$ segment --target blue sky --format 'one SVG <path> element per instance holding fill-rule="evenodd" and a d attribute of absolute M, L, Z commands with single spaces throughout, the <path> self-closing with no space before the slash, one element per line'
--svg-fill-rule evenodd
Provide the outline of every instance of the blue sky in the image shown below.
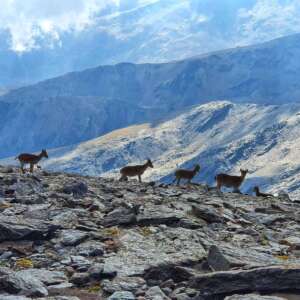
<path fill-rule="evenodd" d="M 24 52 L 41 47 L 40 41 L 47 39 L 49 46 L 62 44 L 61 36 L 66 32 L 71 32 L 75 35 L 85 29 L 97 26 L 97 18 L 115 14 L 121 11 L 132 10 L 138 7 L 151 3 L 168 1 L 166 0 L 0 0 L 0 31 L 8 33 L 8 41 L 10 49 L 17 52 Z M 239 19 L 243 20 L 241 27 L 241 39 L 245 39 L 245 43 L 251 43 L 251 40 L 268 39 L 272 37 L 273 31 L 277 35 L 296 32 L 300 31 L 300 0 L 178 0 L 179 4 L 185 3 L 192 6 L 206 7 L 202 14 L 200 10 L 198 12 L 204 27 L 210 20 L 210 4 L 213 10 L 222 2 L 223 7 L 225 2 L 228 6 L 234 5 Z M 144 20 L 146 24 L 148 20 Z"/>

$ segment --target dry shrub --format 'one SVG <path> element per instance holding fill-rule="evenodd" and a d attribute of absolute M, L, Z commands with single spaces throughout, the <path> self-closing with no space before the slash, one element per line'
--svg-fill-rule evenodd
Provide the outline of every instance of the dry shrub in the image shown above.
<path fill-rule="evenodd" d="M 17 260 L 15 266 L 18 268 L 22 269 L 33 268 L 33 263 L 31 259 L 23 258 L 21 258 Z"/>

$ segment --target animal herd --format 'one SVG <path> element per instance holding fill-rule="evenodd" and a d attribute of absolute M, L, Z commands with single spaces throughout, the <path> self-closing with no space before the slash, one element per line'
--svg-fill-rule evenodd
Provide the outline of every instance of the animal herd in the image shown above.
<path fill-rule="evenodd" d="M 216 186 L 219 191 L 221 191 L 222 187 L 231 188 L 236 192 L 240 193 L 240 187 L 244 181 L 248 172 L 247 168 L 246 170 L 240 169 L 240 176 L 234 176 L 222 173 L 215 175 Z M 148 159 L 145 164 L 139 165 L 134 165 L 126 166 L 120 169 L 121 178 L 118 180 L 123 181 L 127 181 L 129 177 L 138 177 L 139 182 L 143 182 L 141 177 L 148 168 L 153 168 L 152 160 Z M 42 150 L 38 155 L 33 154 L 23 153 L 15 158 L 20 161 L 21 171 L 24 175 L 25 171 L 24 166 L 29 164 L 31 174 L 34 170 L 34 166 L 37 165 L 42 158 L 48 158 L 48 154 L 46 150 Z M 187 183 L 191 183 L 191 181 L 196 175 L 200 170 L 200 165 L 196 164 L 192 170 L 182 169 L 177 169 L 174 174 L 175 178 L 173 183 L 177 182 L 177 185 L 180 185 L 180 181 L 183 179 L 187 180 Z M 259 187 L 254 187 L 254 191 L 257 197 L 269 197 L 273 195 L 260 192 Z"/>

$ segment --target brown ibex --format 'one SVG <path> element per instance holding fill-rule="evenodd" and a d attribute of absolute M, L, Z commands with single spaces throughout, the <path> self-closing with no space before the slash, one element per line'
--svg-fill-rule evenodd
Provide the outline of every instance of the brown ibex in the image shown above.
<path fill-rule="evenodd" d="M 200 165 L 198 164 L 196 164 L 193 170 L 179 169 L 175 171 L 175 178 L 173 182 L 174 183 L 177 179 L 177 185 L 179 185 L 181 179 L 187 179 L 187 181 L 189 184 L 194 177 L 200 170 Z"/>
<path fill-rule="evenodd" d="M 218 174 L 215 178 L 217 185 L 217 189 L 220 190 L 221 190 L 222 186 L 224 186 L 228 188 L 233 188 L 233 191 L 236 192 L 240 192 L 239 189 L 245 178 L 248 172 L 248 170 L 246 170 L 240 169 L 241 175 L 239 176 L 233 176 L 225 174 Z"/>
<path fill-rule="evenodd" d="M 33 154 L 23 153 L 16 157 L 20 162 L 21 168 L 21 170 L 23 174 L 25 173 L 24 166 L 24 165 L 29 164 L 30 164 L 30 172 L 32 173 L 34 169 L 34 165 L 38 164 L 38 163 L 43 157 L 48 158 L 48 154 L 46 150 L 43 149 L 40 154 L 37 155 Z"/>
<path fill-rule="evenodd" d="M 141 177 L 141 175 L 145 172 L 148 167 L 153 168 L 153 165 L 150 159 L 148 159 L 146 163 L 142 165 L 127 166 L 123 167 L 120 171 L 121 175 L 120 181 L 127 181 L 129 176 L 130 177 L 138 176 L 139 183 L 140 182 L 142 182 Z"/>

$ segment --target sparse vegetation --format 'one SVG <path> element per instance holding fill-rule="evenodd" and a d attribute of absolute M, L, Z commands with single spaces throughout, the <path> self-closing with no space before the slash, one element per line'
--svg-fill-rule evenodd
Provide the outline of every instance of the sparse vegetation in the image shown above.
<path fill-rule="evenodd" d="M 89 293 L 99 293 L 101 290 L 101 286 L 99 282 L 98 284 L 94 284 L 94 285 L 89 287 L 88 290 Z"/>
<path fill-rule="evenodd" d="M 285 261 L 290 259 L 291 258 L 287 255 L 276 255 L 275 257 L 281 260 Z"/>
<path fill-rule="evenodd" d="M 260 240 L 260 244 L 264 246 L 268 246 L 269 244 L 269 242 L 267 236 L 263 233 L 262 235 L 261 233 Z"/>
<path fill-rule="evenodd" d="M 4 209 L 12 207 L 12 204 L 8 203 L 4 203 L 6 202 L 0 204 L 0 210 L 4 210 Z"/>
<path fill-rule="evenodd" d="M 120 236 L 120 229 L 117 227 L 112 227 L 110 228 L 106 228 L 104 231 L 105 234 L 109 236 L 116 237 Z"/>
<path fill-rule="evenodd" d="M 17 268 L 25 269 L 29 268 L 33 268 L 34 266 L 34 265 L 31 259 L 25 258 L 21 258 L 17 260 L 15 265 L 16 265 Z"/>
<path fill-rule="evenodd" d="M 142 235 L 146 237 L 152 234 L 153 233 L 149 227 L 144 227 L 140 228 L 140 231 Z"/>

